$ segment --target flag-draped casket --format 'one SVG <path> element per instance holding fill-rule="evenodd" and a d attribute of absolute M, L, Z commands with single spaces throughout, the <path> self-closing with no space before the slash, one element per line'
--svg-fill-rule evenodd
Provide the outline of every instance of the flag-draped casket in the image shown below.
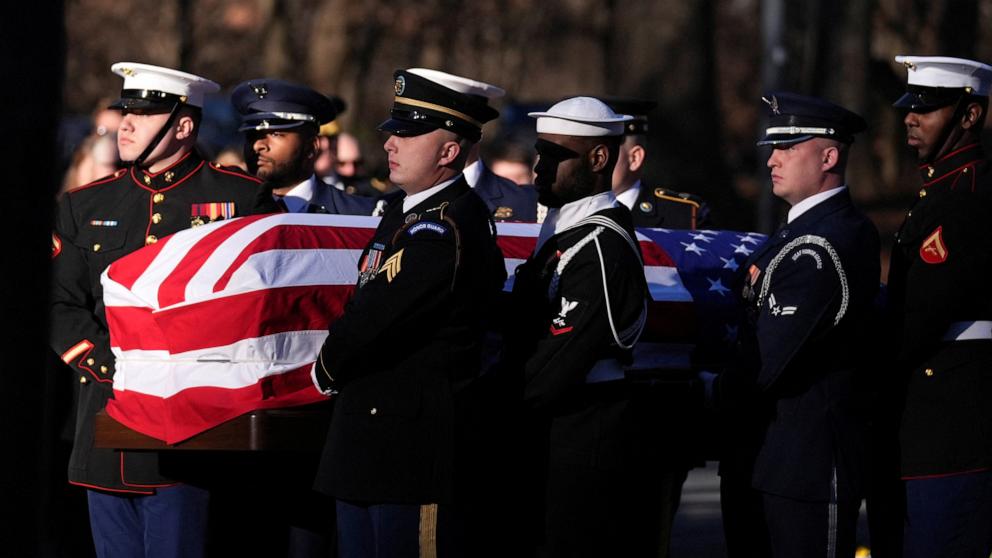
<path fill-rule="evenodd" d="M 356 281 L 358 261 L 379 220 L 371 217 L 305 214 L 282 214 L 226 220 L 178 233 L 115 261 L 103 274 L 104 300 L 116 366 L 113 398 L 107 405 L 108 414 L 128 427 L 171 444 L 179 442 L 251 410 L 301 405 L 325 399 L 312 385 L 309 372 L 331 323 L 340 315 Z M 763 240 L 760 235 L 727 232 L 645 229 L 638 232 L 652 299 L 648 325 L 635 354 L 635 368 L 688 367 L 688 348 L 705 341 L 717 346 L 733 340 L 731 280 L 746 256 Z M 512 288 L 512 271 L 532 252 L 540 226 L 535 224 L 499 223 L 498 231 L 509 277 L 506 289 Z"/>

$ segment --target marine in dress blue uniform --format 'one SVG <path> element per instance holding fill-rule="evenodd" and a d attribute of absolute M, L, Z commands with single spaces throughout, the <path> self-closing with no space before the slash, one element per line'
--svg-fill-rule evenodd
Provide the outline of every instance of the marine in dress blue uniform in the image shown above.
<path fill-rule="evenodd" d="M 115 260 L 178 231 L 216 220 L 248 214 L 253 206 L 258 180 L 232 168 L 224 168 L 204 161 L 193 146 L 204 94 L 219 90 L 219 85 L 198 76 L 160 67 L 127 62 L 114 64 L 112 70 L 125 79 L 121 97 L 112 107 L 125 113 L 119 143 L 127 167 L 108 177 L 67 193 L 59 204 L 53 236 L 53 287 L 51 301 L 51 346 L 79 377 L 76 429 L 68 476 L 69 482 L 89 488 L 90 518 L 98 556 L 202 556 L 207 496 L 201 489 L 179 484 L 161 473 L 157 452 L 129 452 L 94 447 L 94 417 L 112 396 L 114 365 L 102 298 L 101 273 Z M 147 145 L 128 145 L 139 131 L 151 132 L 150 126 L 136 121 L 166 115 L 161 128 L 151 133 Z M 126 158 L 125 148 L 138 154 Z"/>
<path fill-rule="evenodd" d="M 481 138 L 481 125 L 499 114 L 484 102 L 410 70 L 394 73 L 394 101 L 390 118 L 379 127 L 391 135 L 384 146 L 390 159 L 390 179 L 408 195 L 390 205 L 360 259 L 357 291 L 331 329 L 312 372 L 316 386 L 326 393 L 338 392 L 315 488 L 337 499 L 339 554 L 343 558 L 358 556 L 481 555 L 488 542 L 465 535 L 460 476 L 474 474 L 461 468 L 461 443 L 474 436 L 460 419 L 465 397 L 480 374 L 480 352 L 485 324 L 507 275 L 487 206 L 462 178 L 466 147 Z"/>
<path fill-rule="evenodd" d="M 901 477 L 905 482 L 906 511 L 904 556 L 988 556 L 992 550 L 992 372 L 992 308 L 987 283 L 992 266 L 992 165 L 983 151 L 980 136 L 988 107 L 992 66 L 958 58 L 900 56 L 896 58 L 908 71 L 907 91 L 893 106 L 903 111 L 909 145 L 918 151 L 922 184 L 900 230 L 893 250 L 888 283 L 894 328 L 900 338 L 896 366 L 904 387 L 899 435 Z"/>
<path fill-rule="evenodd" d="M 335 119 L 342 104 L 305 86 L 270 78 L 259 78 L 240 83 L 232 93 L 232 104 L 242 116 L 242 124 L 238 129 L 246 134 L 246 150 L 249 168 L 266 182 L 259 192 L 257 212 L 278 212 L 371 215 L 374 204 L 372 199 L 343 192 L 314 176 L 314 164 L 320 149 L 319 131 L 321 126 Z M 291 147 L 281 151 L 278 144 L 289 142 Z"/>
<path fill-rule="evenodd" d="M 788 221 L 745 261 L 741 303 L 745 314 L 737 367 L 723 372 L 709 385 L 716 405 L 725 419 L 728 444 L 721 461 L 721 494 L 729 556 L 852 556 L 858 512 L 864 489 L 867 425 L 862 354 L 869 336 L 866 328 L 879 282 L 879 239 L 874 225 L 853 206 L 843 177 L 849 144 L 867 126 L 859 115 L 817 98 L 782 92 L 768 95 L 769 126 L 760 144 L 774 148 L 768 161 L 774 193 L 791 205 Z"/>

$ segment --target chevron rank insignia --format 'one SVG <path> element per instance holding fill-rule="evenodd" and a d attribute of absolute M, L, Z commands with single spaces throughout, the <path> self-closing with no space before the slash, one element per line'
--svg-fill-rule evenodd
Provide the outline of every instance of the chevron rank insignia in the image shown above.
<path fill-rule="evenodd" d="M 920 247 L 919 254 L 922 260 L 929 264 L 939 264 L 945 262 L 948 256 L 948 249 L 942 237 L 942 226 L 938 226 L 936 230 L 925 239 Z"/>
<path fill-rule="evenodd" d="M 380 273 L 385 273 L 387 281 L 391 283 L 394 278 L 401 270 L 401 262 L 403 253 L 403 249 L 401 249 L 386 260 L 383 264 L 379 272 Z"/>
<path fill-rule="evenodd" d="M 53 259 L 58 256 L 61 252 L 62 248 L 62 242 L 60 238 L 57 234 L 53 232 L 52 235 L 52 252 L 51 256 Z"/>
<path fill-rule="evenodd" d="M 573 327 L 567 323 L 567 315 L 579 305 L 579 301 L 570 301 L 563 297 L 561 297 L 561 304 L 559 313 L 552 321 L 550 328 L 552 335 L 557 336 L 573 330 Z"/>

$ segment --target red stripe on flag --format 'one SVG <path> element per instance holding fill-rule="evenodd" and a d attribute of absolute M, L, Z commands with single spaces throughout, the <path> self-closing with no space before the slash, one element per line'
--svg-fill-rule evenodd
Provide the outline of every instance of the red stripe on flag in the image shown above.
<path fill-rule="evenodd" d="M 158 291 L 159 307 L 163 308 L 181 302 L 185 299 L 185 288 L 189 281 L 199 270 L 218 246 L 240 230 L 252 224 L 266 216 L 254 216 L 232 221 L 206 235 L 192 246 L 172 273 L 161 284 Z"/>
<path fill-rule="evenodd" d="M 513 236 L 498 236 L 497 243 L 503 254 L 504 258 L 521 259 L 527 259 L 532 253 L 536 244 L 537 237 Z"/>
<path fill-rule="evenodd" d="M 153 314 L 159 329 L 167 334 L 164 341 L 172 354 L 229 345 L 242 340 L 285 332 L 308 330 L 324 330 L 341 315 L 345 304 L 355 288 L 349 285 L 325 285 L 319 286 L 285 287 L 254 291 L 160 311 Z M 119 332 L 121 343 L 136 348 L 141 339 L 131 337 L 130 327 L 127 332 Z M 272 308 L 280 308 L 277 313 Z"/>
<path fill-rule="evenodd" d="M 169 444 L 176 444 L 231 419 L 254 410 L 298 406 L 326 400 L 315 388 L 310 377 L 311 363 L 281 374 L 264 377 L 252 385 L 234 389 L 214 387 L 198 387 L 185 389 L 167 399 L 128 390 L 114 390 L 114 399 L 109 400 L 106 407 L 108 415 L 131 429 L 164 441 Z"/>
<path fill-rule="evenodd" d="M 127 350 L 139 349 L 144 350 L 166 350 L 168 346 L 165 335 L 160 329 L 150 308 L 122 306 L 110 306 L 105 309 L 109 332 L 111 346 Z"/>
<path fill-rule="evenodd" d="M 650 240 L 640 240 L 639 242 L 645 266 L 655 266 L 676 267 L 676 263 L 664 249 Z"/>
<path fill-rule="evenodd" d="M 108 273 L 108 277 L 130 291 L 134 284 L 172 237 L 168 236 L 151 245 L 146 246 L 129 254 L 125 259 L 119 260 L 110 266 Z"/>
<path fill-rule="evenodd" d="M 318 249 L 363 249 L 373 236 L 375 230 L 370 228 L 300 225 L 282 225 L 271 229 L 263 233 L 244 248 L 214 286 L 213 292 L 218 292 L 226 288 L 231 277 L 251 255 L 271 250 Z"/>

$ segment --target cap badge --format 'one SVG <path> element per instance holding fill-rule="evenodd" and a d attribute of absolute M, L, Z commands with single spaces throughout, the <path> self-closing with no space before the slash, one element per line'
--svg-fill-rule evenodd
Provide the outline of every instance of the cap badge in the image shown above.
<path fill-rule="evenodd" d="M 907 60 L 903 62 L 903 65 L 909 70 L 915 70 L 916 68 L 916 64 Z"/>
<path fill-rule="evenodd" d="M 648 201 L 644 201 L 639 204 L 639 208 L 641 211 L 646 213 L 651 211 L 653 207 L 652 203 Z"/>
<path fill-rule="evenodd" d="M 394 85 L 394 91 L 397 96 L 401 96 L 405 90 L 405 77 L 401 75 L 396 78 Z"/>
<path fill-rule="evenodd" d="M 772 95 L 770 101 L 767 97 L 762 97 L 762 100 L 767 104 L 768 104 L 774 115 L 780 115 L 779 105 L 776 96 Z"/>
<path fill-rule="evenodd" d="M 494 219 L 499 219 L 504 220 L 509 218 L 513 216 L 513 208 L 504 206 L 500 206 L 494 211 L 493 215 Z"/>
<path fill-rule="evenodd" d="M 170 171 L 167 171 L 164 176 L 165 181 L 171 183 L 173 180 L 175 176 L 174 172 Z"/>
<path fill-rule="evenodd" d="M 263 99 L 268 93 L 267 89 L 266 84 L 256 85 L 252 83 L 250 86 L 253 92 L 259 99 Z"/>
<path fill-rule="evenodd" d="M 446 120 L 445 123 L 446 127 L 450 127 L 449 128 L 454 126 L 454 122 L 451 120 Z"/>
<path fill-rule="evenodd" d="M 126 76 L 131 77 L 132 77 L 136 74 L 132 68 L 125 67 L 120 69 L 120 72 Z"/>

